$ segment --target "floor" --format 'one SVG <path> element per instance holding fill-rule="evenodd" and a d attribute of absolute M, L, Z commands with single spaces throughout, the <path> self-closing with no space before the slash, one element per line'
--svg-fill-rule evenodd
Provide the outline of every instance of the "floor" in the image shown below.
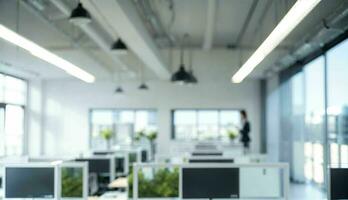
<path fill-rule="evenodd" d="M 290 189 L 290 199 L 293 200 L 322 200 L 327 199 L 326 194 L 325 192 L 319 189 L 313 185 L 311 184 L 291 184 Z"/>

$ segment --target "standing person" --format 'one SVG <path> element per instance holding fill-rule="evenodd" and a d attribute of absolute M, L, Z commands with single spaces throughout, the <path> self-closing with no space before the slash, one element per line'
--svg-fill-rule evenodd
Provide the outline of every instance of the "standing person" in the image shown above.
<path fill-rule="evenodd" d="M 240 111 L 242 126 L 241 130 L 240 128 L 241 141 L 243 144 L 244 150 L 244 154 L 248 153 L 250 149 L 250 140 L 251 142 L 250 135 L 249 136 L 251 128 L 249 121 L 248 122 L 247 112 L 244 110 L 242 110 Z"/>

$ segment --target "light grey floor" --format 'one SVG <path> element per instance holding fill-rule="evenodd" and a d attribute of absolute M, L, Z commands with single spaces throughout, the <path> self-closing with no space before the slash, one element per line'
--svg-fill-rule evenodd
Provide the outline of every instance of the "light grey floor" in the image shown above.
<path fill-rule="evenodd" d="M 293 200 L 322 200 L 327 199 L 326 194 L 326 193 L 318 188 L 311 184 L 291 184 L 290 189 L 290 199 Z"/>

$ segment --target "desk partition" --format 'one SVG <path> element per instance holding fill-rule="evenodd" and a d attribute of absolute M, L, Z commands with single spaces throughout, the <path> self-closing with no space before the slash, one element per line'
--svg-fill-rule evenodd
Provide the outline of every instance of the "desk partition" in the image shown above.
<path fill-rule="evenodd" d="M 71 162 L 56 164 L 48 163 L 41 163 L 36 162 L 34 163 L 6 164 L 4 168 L 4 199 L 14 199 L 12 198 L 20 199 L 88 199 L 88 167 L 87 163 L 75 162 Z"/>
<path fill-rule="evenodd" d="M 243 164 L 215 163 L 208 163 L 200 164 L 196 163 L 188 164 L 174 164 L 142 163 L 134 165 L 132 189 L 132 196 L 134 200 L 141 199 L 168 198 L 174 199 L 173 198 L 185 199 L 185 194 L 195 194 L 193 193 L 187 193 L 187 187 L 184 191 L 182 187 L 186 187 L 183 181 L 185 175 L 186 177 L 186 181 L 195 181 L 197 180 L 187 178 L 197 177 L 201 173 L 207 175 L 201 179 L 203 181 L 209 179 L 208 174 L 214 176 L 218 176 L 220 175 L 230 177 L 226 184 L 231 184 L 237 187 L 233 188 L 221 188 L 215 187 L 216 191 L 212 190 L 214 192 L 219 191 L 221 196 L 216 196 L 215 198 L 209 197 L 198 196 L 195 198 L 204 199 L 215 199 L 222 198 L 228 189 L 231 193 L 229 197 L 237 199 L 276 199 L 289 200 L 289 166 L 285 163 L 265 163 Z M 149 185 L 154 189 L 158 186 L 157 190 L 162 191 L 167 191 L 166 186 L 167 184 L 171 184 L 169 192 L 173 195 L 168 197 L 167 193 L 163 192 L 164 196 L 149 196 L 149 194 L 143 191 L 150 191 L 145 188 Z M 152 180 L 156 181 L 157 178 L 163 181 L 159 184 L 149 183 L 147 182 Z M 202 187 L 210 188 L 209 184 L 205 185 L 203 183 Z M 148 184 L 143 184 L 145 179 Z M 236 173 L 238 174 L 238 178 L 236 180 Z M 206 195 L 211 195 L 208 191 Z M 168 183 L 163 180 L 169 180 Z M 214 179 L 218 181 L 222 179 Z M 194 190 L 198 188 L 190 188 Z M 220 191 L 223 189 L 227 189 L 224 191 Z M 219 184 L 220 182 L 215 183 Z"/>
<path fill-rule="evenodd" d="M 348 182 L 348 168 L 341 168 L 335 167 L 333 168 L 329 168 L 329 180 L 328 197 L 329 199 L 334 200 L 344 199 L 348 199 L 348 192 L 347 188 Z"/>
<path fill-rule="evenodd" d="M 23 198 L 42 199 L 58 199 L 58 190 L 57 192 L 58 184 L 58 170 L 57 166 L 47 163 L 27 163 L 23 164 L 6 164 L 4 170 L 4 199 L 12 198 L 11 199 L 15 198 L 19 199 Z"/>
<path fill-rule="evenodd" d="M 88 164 L 84 162 L 85 163 L 79 162 L 67 162 L 59 165 L 59 179 L 58 190 L 59 198 L 64 199 L 87 199 L 88 195 Z"/>

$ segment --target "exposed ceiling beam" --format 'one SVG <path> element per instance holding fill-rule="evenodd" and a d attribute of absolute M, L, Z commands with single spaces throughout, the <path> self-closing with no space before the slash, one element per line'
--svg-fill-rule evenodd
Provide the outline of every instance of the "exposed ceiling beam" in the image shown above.
<path fill-rule="evenodd" d="M 102 11 L 99 10 L 97 6 L 96 8 L 94 1 L 93 3 L 93 0 L 81 0 L 81 3 L 82 1 L 84 7 L 92 14 L 93 19 L 95 19 L 98 23 L 111 37 L 115 42 L 119 37 L 116 31 L 111 25 L 105 18 Z"/>
<path fill-rule="evenodd" d="M 104 1 L 93 0 L 94 4 L 98 9 L 103 11 L 103 14 L 108 23 L 116 30 L 118 34 L 127 45 L 138 57 L 149 68 L 154 71 L 157 76 L 162 79 L 168 79 L 170 76 L 170 72 L 157 47 L 153 39 L 148 32 L 135 7 L 132 1 L 128 0 L 102 0 Z"/>
<path fill-rule="evenodd" d="M 236 46 L 240 45 L 244 35 L 245 35 L 245 33 L 248 27 L 255 10 L 257 6 L 258 0 L 253 0 L 252 4 L 249 10 L 245 20 L 243 24 L 242 28 L 237 37 L 235 43 Z"/>
<path fill-rule="evenodd" d="M 245 51 L 252 50 L 256 50 L 258 46 L 254 45 L 240 45 L 237 47 L 230 47 L 219 45 L 215 45 L 214 48 L 214 50 L 229 50 L 227 51 L 236 50 L 240 50 Z M 53 45 L 49 46 L 44 46 L 48 49 L 52 51 L 70 51 L 74 49 L 74 46 L 70 45 Z M 202 49 L 201 45 L 187 45 L 183 46 L 185 50 L 202 50 Z M 287 50 L 289 51 L 293 49 L 293 46 L 291 45 L 281 45 L 277 47 L 277 50 Z M 178 46 L 173 47 L 169 46 L 165 46 L 161 48 L 161 50 L 180 49 L 182 48 Z M 96 47 L 88 47 L 88 50 L 91 51 L 96 52 L 101 51 L 100 48 Z"/>
<path fill-rule="evenodd" d="M 112 59 L 115 64 L 123 70 L 127 70 L 128 68 L 120 59 L 111 52 L 111 47 L 113 40 L 114 39 L 106 38 L 105 34 L 101 34 L 103 33 L 92 25 L 94 24 L 92 23 L 84 25 L 78 27 L 95 42 L 99 47 L 102 50 Z M 51 3 L 55 6 L 64 14 L 68 17 L 69 17 L 71 12 L 71 8 L 62 1 L 60 0 L 51 0 Z"/>
<path fill-rule="evenodd" d="M 208 50 L 209 50 L 212 48 L 213 44 L 214 34 L 215 30 L 217 5 L 217 1 L 215 0 L 208 0 L 207 10 L 206 27 L 204 38 L 203 49 Z"/>
<path fill-rule="evenodd" d="M 78 41 L 75 41 L 71 35 L 67 32 L 66 32 L 59 28 L 56 24 L 52 22 L 38 10 L 29 3 L 26 1 L 20 1 L 21 5 L 31 13 L 37 17 L 42 23 L 46 24 L 62 35 L 66 39 L 70 42 L 71 46 L 70 45 L 70 50 L 73 49 L 79 49 L 82 53 L 83 54 L 92 59 L 100 66 L 102 67 L 102 73 L 104 73 L 108 74 L 112 71 L 110 67 L 105 65 L 97 59 L 95 55 L 89 50 L 91 49 L 87 49 L 81 45 Z M 50 50 L 53 50 L 46 46 L 44 47 Z M 100 70 L 100 69 L 101 68 L 97 69 Z"/>

